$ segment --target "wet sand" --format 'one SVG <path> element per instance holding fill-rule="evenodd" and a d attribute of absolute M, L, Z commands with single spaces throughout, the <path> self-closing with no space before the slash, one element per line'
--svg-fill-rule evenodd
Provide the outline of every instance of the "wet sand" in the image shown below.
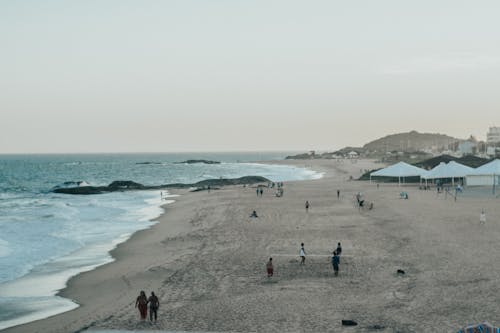
<path fill-rule="evenodd" d="M 283 198 L 276 197 L 273 190 L 265 190 L 263 197 L 256 197 L 255 188 L 227 187 L 217 191 L 191 193 L 181 192 L 175 203 L 166 207 L 166 212 L 151 229 L 137 232 L 132 238 L 112 252 L 117 261 L 73 278 L 61 295 L 76 300 L 82 307 L 60 315 L 9 329 L 4 332 L 75 332 L 85 328 L 102 329 L 233 332 L 453 332 L 470 323 L 486 321 L 500 326 L 500 276 L 498 240 L 500 236 L 500 199 L 489 196 L 464 195 L 456 201 L 434 191 L 423 191 L 413 186 L 379 185 L 349 180 L 349 176 L 358 177 L 362 170 L 381 166 L 369 161 L 347 161 L 315 160 L 276 162 L 308 167 L 325 172 L 323 179 L 285 183 Z M 134 303 L 139 290 L 156 291 L 161 303 L 158 323 L 141 322 Z M 340 241 L 343 248 L 338 278 L 333 275 L 330 255 Z M 354 196 L 359 190 L 367 201 L 374 202 L 374 210 L 357 210 Z M 265 264 L 272 255 L 276 274 L 270 279 L 266 277 Z M 305 266 L 299 265 L 300 242 L 305 242 L 307 257 Z M 342 328 L 341 319 L 355 320 L 359 325 L 354 328 Z M 479 226 L 479 213 L 483 208 L 488 215 L 485 226 Z M 400 199 L 398 194 L 403 190 L 409 193 L 409 200 Z M 312 204 L 307 214 L 304 206 L 306 199 Z M 255 208 L 259 218 L 248 217 Z M 398 269 L 405 270 L 405 275 L 397 274 Z M 337 189 L 342 192 L 337 200 Z"/>

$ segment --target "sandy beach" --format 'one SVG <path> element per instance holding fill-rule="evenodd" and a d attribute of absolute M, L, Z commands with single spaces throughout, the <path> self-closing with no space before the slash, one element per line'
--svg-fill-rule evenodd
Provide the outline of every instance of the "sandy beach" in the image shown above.
<path fill-rule="evenodd" d="M 414 185 L 401 188 L 393 184 L 377 184 L 350 180 L 350 176 L 357 178 L 363 170 L 381 166 L 369 160 L 349 161 L 316 160 L 294 161 L 287 160 L 275 163 L 305 166 L 325 173 L 322 179 L 284 183 L 284 197 L 276 197 L 273 189 L 265 189 L 262 197 L 256 196 L 255 188 L 238 186 L 192 193 L 177 191 L 176 202 L 166 206 L 166 211 L 152 228 L 138 232 L 111 252 L 116 261 L 72 278 L 60 295 L 74 300 L 82 306 L 72 311 L 42 320 L 8 329 L 3 332 L 76 332 L 86 329 L 108 329 L 225 332 L 452 332 L 468 324 L 487 321 L 500 326 L 500 268 L 497 264 L 500 254 L 497 242 L 500 237 L 500 199 L 489 196 L 468 195 L 467 191 L 455 201 L 451 196 L 420 190 Z M 158 323 L 141 322 L 134 302 L 140 290 L 155 291 L 161 302 Z M 334 276 L 330 259 L 338 241 L 343 247 L 338 278 Z M 357 210 L 354 197 L 357 192 L 362 192 L 366 200 L 374 203 L 374 210 Z M 267 278 L 265 264 L 273 256 L 275 276 Z M 305 265 L 300 266 L 299 251 L 302 241 L 307 253 Z M 341 327 L 342 319 L 356 320 L 357 327 Z M 479 226 L 479 214 L 483 208 L 487 214 L 487 224 Z M 409 194 L 409 200 L 399 199 L 402 189 Z M 312 205 L 307 213 L 304 206 L 306 199 Z M 248 217 L 253 210 L 257 210 L 258 218 Z M 398 269 L 405 270 L 405 275 L 397 274 Z"/>

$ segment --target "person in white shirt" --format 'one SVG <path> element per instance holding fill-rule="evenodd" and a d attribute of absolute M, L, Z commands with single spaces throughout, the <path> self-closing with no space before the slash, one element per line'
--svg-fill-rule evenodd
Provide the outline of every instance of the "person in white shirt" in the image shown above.
<path fill-rule="evenodd" d="M 305 263 L 305 257 L 306 253 L 304 247 L 304 243 L 301 243 L 301 246 L 299 255 L 301 258 L 301 264 L 304 265 Z"/>
<path fill-rule="evenodd" d="M 486 215 L 484 211 L 483 209 L 480 215 L 480 224 L 485 224 L 486 220 Z"/>

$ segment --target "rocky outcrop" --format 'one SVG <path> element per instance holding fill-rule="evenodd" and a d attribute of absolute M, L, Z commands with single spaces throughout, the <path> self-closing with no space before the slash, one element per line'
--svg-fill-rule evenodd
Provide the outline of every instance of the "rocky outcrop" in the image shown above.
<path fill-rule="evenodd" d="M 192 160 L 188 160 L 181 162 L 176 162 L 176 164 L 219 164 L 222 162 L 216 161 L 207 160 L 199 159 L 190 159 Z"/>
<path fill-rule="evenodd" d="M 249 185 L 258 183 L 269 182 L 267 178 L 259 176 L 246 176 L 244 177 L 229 179 L 210 179 L 191 184 L 177 183 L 171 184 L 147 186 L 131 181 L 115 181 L 107 186 L 87 186 L 64 188 L 57 188 L 53 189 L 53 192 L 58 193 L 80 195 L 84 195 L 99 194 L 119 191 L 142 190 L 154 190 L 174 188 L 192 188 L 190 187 L 200 188 L 217 187 L 231 185 L 241 185 L 245 184 Z"/>

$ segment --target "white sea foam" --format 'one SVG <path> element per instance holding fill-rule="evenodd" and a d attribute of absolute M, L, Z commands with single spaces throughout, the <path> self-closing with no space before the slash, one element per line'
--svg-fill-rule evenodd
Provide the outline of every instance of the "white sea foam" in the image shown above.
<path fill-rule="evenodd" d="M 80 273 L 91 270 L 114 260 L 109 253 L 113 249 L 119 244 L 127 240 L 135 231 L 149 227 L 155 223 L 150 221 L 156 218 L 164 212 L 160 205 L 175 202 L 171 200 L 162 200 L 159 191 L 131 193 L 133 192 L 106 195 L 107 203 L 103 200 L 95 201 L 90 204 L 91 210 L 97 210 L 102 212 L 102 207 L 114 207 L 128 203 L 126 208 L 113 224 L 98 225 L 91 228 L 80 220 L 72 224 L 65 224 L 65 228 L 55 231 L 51 235 L 58 239 L 62 240 L 70 238 L 80 244 L 78 249 L 66 255 L 53 258 L 43 264 L 32 267 L 29 272 L 21 277 L 0 284 L 0 310 L 7 308 L 16 302 L 22 304 L 25 310 L 14 314 L 7 318 L 0 317 L 0 329 L 44 318 L 76 308 L 78 304 L 60 297 L 56 296 L 57 292 L 66 287 L 67 281 L 72 277 Z M 77 202 L 73 202 L 71 209 L 82 210 L 88 215 L 89 204 L 81 205 Z M 110 243 L 109 238 L 118 231 L 127 231 L 115 236 Z M 143 205 L 132 199 L 137 196 L 142 198 Z M 7 246 L 7 241 L 0 241 L 0 248 L 2 254 L 3 245 Z M 98 221 L 103 215 L 93 217 Z M 100 241 L 92 241 L 99 237 L 104 239 Z M 163 199 L 173 197 L 164 194 Z M 58 203 L 59 208 L 67 206 Z M 125 196 L 133 200 L 124 200 Z M 101 236 L 104 231 L 108 235 Z"/>
<path fill-rule="evenodd" d="M 15 299 L 4 298 L 0 301 L 0 330 L 6 329 L 6 328 L 30 322 L 40 319 L 45 318 L 64 312 L 72 310 L 78 307 L 78 305 L 70 300 L 60 297 L 27 298 L 13 298 Z M 3 317 L 1 313 L 7 313 L 8 310 L 8 319 Z"/>
<path fill-rule="evenodd" d="M 43 318 L 72 309 L 79 306 L 71 301 L 55 296 L 58 291 L 65 287 L 68 279 L 84 271 L 88 271 L 113 260 L 109 253 L 118 244 L 125 241 L 137 230 L 148 228 L 154 224 L 153 220 L 163 212 L 162 205 L 173 202 L 171 195 L 160 195 L 160 191 L 117 192 L 95 196 L 72 196 L 51 193 L 44 190 L 72 179 L 88 179 L 90 184 L 100 185 L 109 183 L 108 179 L 132 179 L 145 184 L 180 182 L 190 183 L 209 178 L 235 178 L 247 175 L 258 175 L 266 177 L 273 181 L 282 181 L 321 178 L 321 174 L 306 169 L 287 166 L 250 163 L 224 163 L 217 165 L 183 165 L 168 163 L 143 167 L 123 173 L 129 166 L 127 158 L 122 160 L 121 169 L 108 167 L 117 163 L 113 158 L 109 163 L 89 162 L 65 164 L 63 169 L 53 170 L 58 164 L 49 160 L 50 168 L 41 168 L 36 165 L 34 170 L 26 170 L 22 176 L 36 182 L 23 185 L 0 178 L 0 230 L 2 237 L 0 241 L 0 329 Z M 12 168 L 14 179 L 18 179 L 19 166 L 23 167 L 27 164 L 19 164 Z M 29 188 L 34 185 L 41 189 L 38 193 Z M 68 172 L 68 167 L 77 168 Z M 94 172 L 87 174 L 88 169 Z"/>
<path fill-rule="evenodd" d="M 8 243 L 7 241 L 0 239 L 0 257 L 4 257 L 9 255 L 10 254 L 12 250 L 9 248 Z"/>

